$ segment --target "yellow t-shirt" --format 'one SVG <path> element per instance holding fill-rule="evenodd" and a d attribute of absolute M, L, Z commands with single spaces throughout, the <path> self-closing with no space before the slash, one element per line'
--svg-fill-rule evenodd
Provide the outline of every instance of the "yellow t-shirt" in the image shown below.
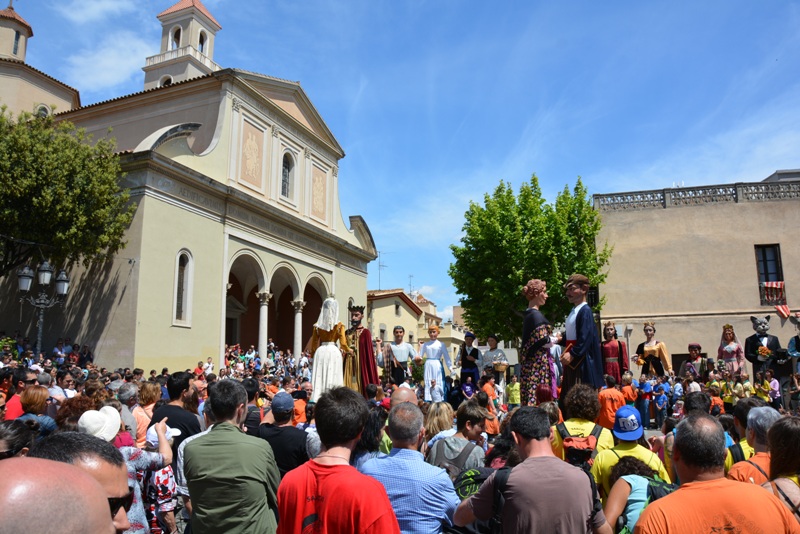
<path fill-rule="evenodd" d="M 770 387 L 769 382 L 765 380 L 761 385 L 762 390 L 756 390 L 756 396 L 769 404 L 771 400 L 769 395 Z"/>
<path fill-rule="evenodd" d="M 722 381 L 721 384 L 721 393 L 722 399 L 724 403 L 734 404 L 735 400 L 733 384 L 729 381 Z"/>
<path fill-rule="evenodd" d="M 753 447 L 748 444 L 746 438 L 742 438 L 739 443 L 742 447 L 743 452 L 745 460 L 750 459 L 755 453 Z M 734 464 L 733 458 L 730 450 L 726 450 L 726 456 L 724 470 L 726 475 Z"/>
<path fill-rule="evenodd" d="M 520 404 L 521 402 L 520 383 L 518 382 L 516 383 L 508 383 L 506 387 L 506 392 L 508 396 L 508 404 Z"/>
<path fill-rule="evenodd" d="M 603 500 L 607 497 L 610 491 L 610 487 L 609 480 L 612 468 L 616 465 L 620 458 L 624 456 L 632 456 L 642 461 L 651 468 L 656 471 L 659 477 L 668 482 L 672 482 L 663 464 L 657 455 L 648 449 L 634 442 L 622 442 L 618 445 L 608 450 L 604 450 L 597 455 L 591 468 L 591 472 L 599 488 L 603 489 Z"/>
<path fill-rule="evenodd" d="M 572 437 L 585 437 L 590 435 L 595 423 L 582 419 L 570 419 L 563 422 Z M 598 454 L 602 451 L 612 448 L 614 444 L 613 436 L 610 430 L 603 428 L 598 439 L 597 448 Z M 554 454 L 564 460 L 564 451 L 562 445 L 562 439 L 555 426 L 552 429 L 554 438 L 551 443 Z"/>

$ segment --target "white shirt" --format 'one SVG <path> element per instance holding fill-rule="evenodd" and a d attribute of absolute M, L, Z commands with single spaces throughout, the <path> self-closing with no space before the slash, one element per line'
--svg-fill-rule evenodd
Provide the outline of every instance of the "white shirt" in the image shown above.
<path fill-rule="evenodd" d="M 589 305 L 585 302 L 582 303 L 574 307 L 571 311 L 566 320 L 565 327 L 566 325 L 566 340 L 573 341 L 577 340 L 576 322 L 577 316 L 578 311 L 584 306 Z"/>
<path fill-rule="evenodd" d="M 444 358 L 445 365 L 449 368 L 453 366 L 447 349 L 442 342 L 438 340 L 425 342 L 421 348 L 420 355 L 423 358 L 427 358 L 431 360 L 439 360 L 440 358 Z"/>

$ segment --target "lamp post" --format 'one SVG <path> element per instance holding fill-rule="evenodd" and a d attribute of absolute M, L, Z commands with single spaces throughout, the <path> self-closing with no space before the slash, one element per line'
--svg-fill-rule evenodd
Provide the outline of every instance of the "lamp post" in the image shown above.
<path fill-rule="evenodd" d="M 63 303 L 69 288 L 69 278 L 65 270 L 61 269 L 55 279 L 55 287 L 51 297 L 48 293 L 55 270 L 46 260 L 38 266 L 36 274 L 31 267 L 27 265 L 18 271 L 18 285 L 21 295 L 20 302 L 26 301 L 38 309 L 36 356 L 41 352 L 45 310 Z M 35 273 L 38 277 L 38 295 L 34 297 L 30 293 L 34 278 Z"/>

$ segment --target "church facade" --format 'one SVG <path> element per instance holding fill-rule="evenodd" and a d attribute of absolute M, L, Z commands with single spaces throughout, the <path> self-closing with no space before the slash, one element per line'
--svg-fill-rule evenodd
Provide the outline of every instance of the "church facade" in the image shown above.
<path fill-rule="evenodd" d="M 61 323 L 53 312 L 45 337 L 53 340 L 64 332 L 93 346 L 102 366 L 183 369 L 209 357 L 218 359 L 227 345 L 238 343 L 265 353 L 270 339 L 280 348 L 301 352 L 326 297 L 335 295 L 344 311 L 349 303 L 366 304 L 367 264 L 376 257 L 376 248 L 365 220 L 355 215 L 345 221 L 340 211 L 338 163 L 345 153 L 299 84 L 247 71 L 220 67 L 212 59 L 220 24 L 199 0 L 182 0 L 157 16 L 163 27 L 160 53 L 146 59 L 144 91 L 88 106 L 77 106 L 58 115 L 98 137 L 110 136 L 116 140 L 123 168 L 122 185 L 130 190 L 136 209 L 125 247 L 112 262 L 96 270 L 73 269 L 71 290 Z M 31 331 L 29 310 L 22 308 L 23 330 Z"/>

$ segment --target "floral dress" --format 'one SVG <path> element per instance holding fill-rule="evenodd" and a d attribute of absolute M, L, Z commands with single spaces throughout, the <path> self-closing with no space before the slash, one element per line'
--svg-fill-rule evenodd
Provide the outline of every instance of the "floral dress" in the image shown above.
<path fill-rule="evenodd" d="M 539 310 L 532 308 L 528 308 L 524 316 L 521 358 L 520 379 L 521 402 L 523 406 L 535 404 L 535 391 L 541 384 L 550 388 L 554 398 L 556 386 L 554 379 L 555 375 L 554 362 L 549 350 L 550 336 L 552 332 L 552 327 L 549 322 Z"/>

